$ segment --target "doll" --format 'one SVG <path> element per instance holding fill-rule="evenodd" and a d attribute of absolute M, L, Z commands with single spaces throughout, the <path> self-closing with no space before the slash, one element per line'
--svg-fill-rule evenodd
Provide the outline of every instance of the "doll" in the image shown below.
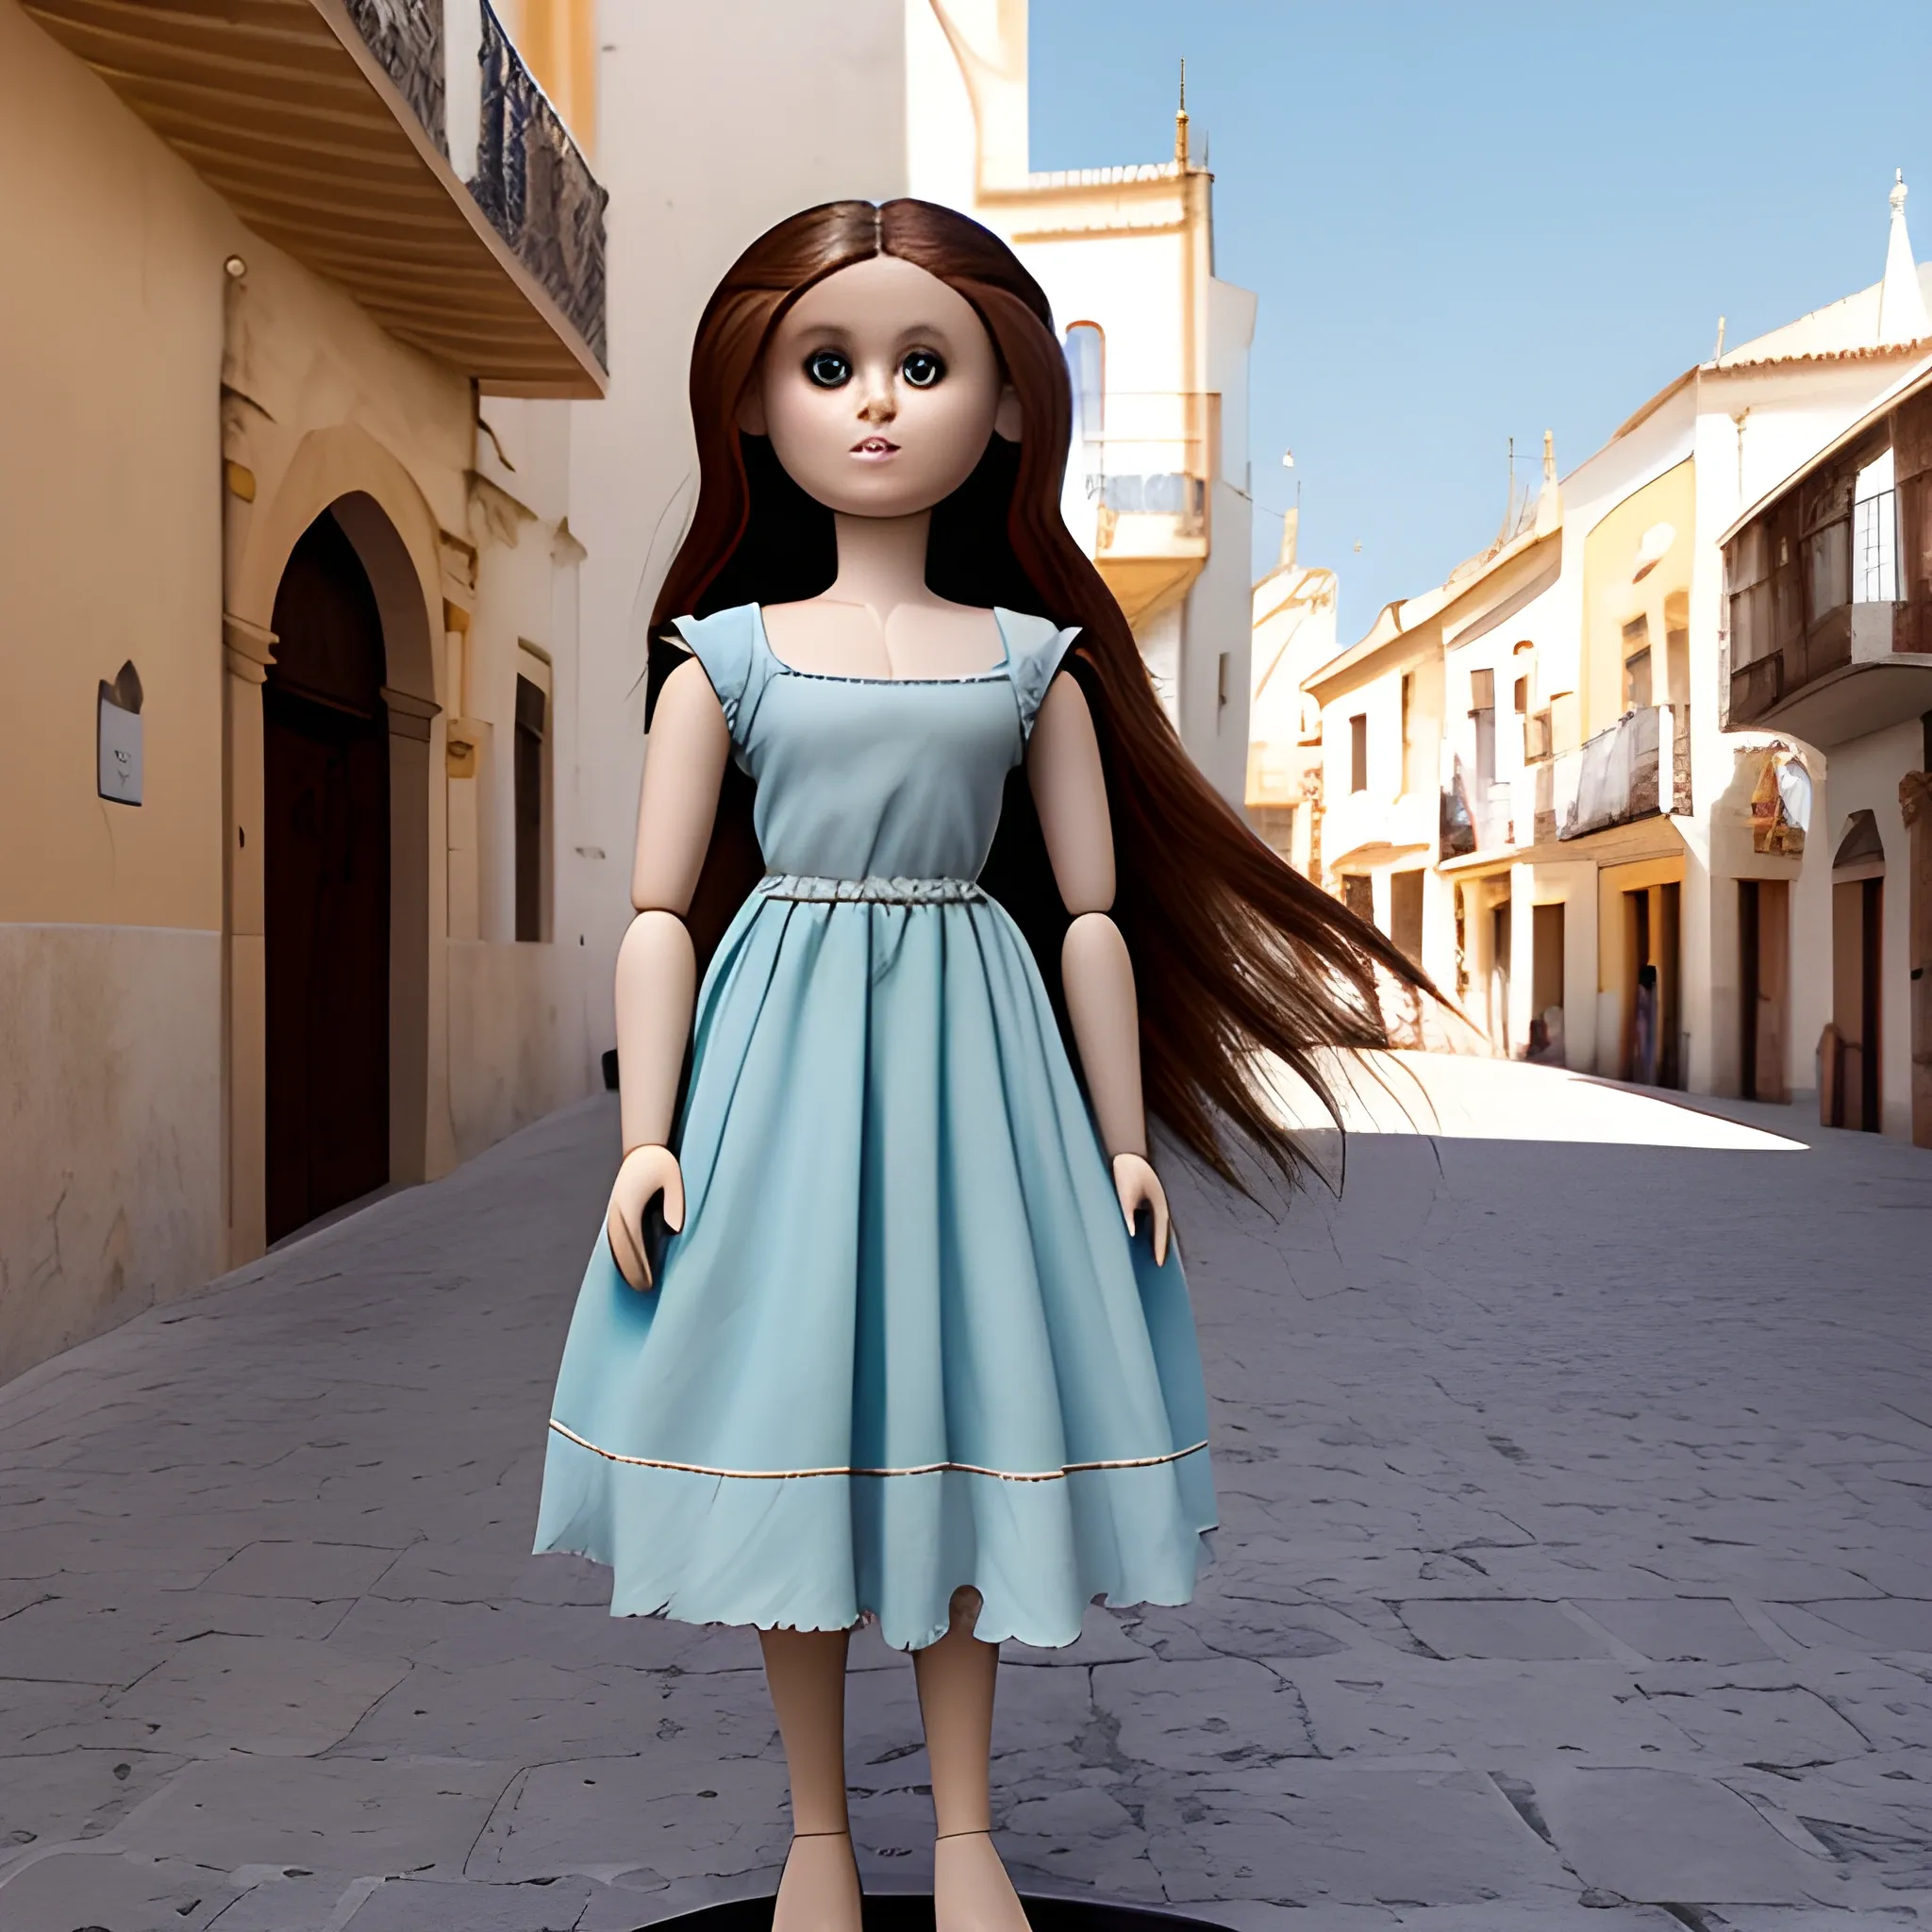
<path fill-rule="evenodd" d="M 771 229 L 728 272 L 699 321 L 690 385 L 701 470 L 698 504 L 656 609 L 631 924 L 616 968 L 623 1158 L 560 1364 L 535 1547 L 579 1552 L 613 1567 L 611 1611 L 758 1628 L 791 1778 L 793 1836 L 777 1895 L 776 1932 L 858 1932 L 859 1894 L 846 1816 L 841 1710 L 848 1634 L 865 1615 L 913 1658 L 932 1767 L 939 1932 L 1024 1932 L 1025 1917 L 991 1840 L 988 1764 L 998 1643 L 1070 1644 L 1090 1602 L 1182 1604 L 1192 1594 L 1215 1520 L 1204 1392 L 1180 1256 L 1146 1136 L 1148 1110 L 1227 1179 L 1237 1141 L 1296 1171 L 1258 1066 L 1272 1053 L 1323 1090 L 1317 1046 L 1384 1046 L 1374 971 L 1416 978 L 1401 953 L 1270 854 L 1190 763 L 1161 711 L 1124 618 L 1058 512 L 1070 431 L 1069 385 L 1044 295 L 1007 246 L 958 212 L 906 199 L 821 206 Z"/>

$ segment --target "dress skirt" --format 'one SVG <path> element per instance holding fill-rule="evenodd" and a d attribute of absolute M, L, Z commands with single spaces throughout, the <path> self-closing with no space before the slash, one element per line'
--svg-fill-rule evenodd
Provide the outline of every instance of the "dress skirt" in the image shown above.
<path fill-rule="evenodd" d="M 1089 1602 L 1179 1604 L 1191 1596 L 1215 1519 L 1201 1367 L 1177 1246 L 1157 1267 L 1145 1225 L 1129 1240 L 1100 1142 L 1027 942 L 999 904 L 966 880 L 824 880 L 780 875 L 760 882 L 722 939 L 698 994 L 691 1074 L 675 1137 L 687 1193 L 683 1231 L 654 1236 L 654 1290 L 625 1283 L 601 1229 L 577 1301 L 558 1381 L 535 1548 L 578 1552 L 613 1569 L 612 1613 L 808 1630 L 847 1628 L 871 1612 L 892 1647 L 917 1649 L 943 1635 L 955 1589 L 979 1590 L 978 1637 L 1056 1647 L 1075 1640 Z"/>

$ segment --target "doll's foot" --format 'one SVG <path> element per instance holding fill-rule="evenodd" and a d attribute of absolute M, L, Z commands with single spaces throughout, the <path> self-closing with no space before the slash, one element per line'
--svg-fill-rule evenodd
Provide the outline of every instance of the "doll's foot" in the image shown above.
<path fill-rule="evenodd" d="M 798 1833 L 793 1836 L 779 1884 L 773 1924 L 774 1932 L 861 1932 L 860 1890 L 849 1831 Z"/>
<path fill-rule="evenodd" d="M 936 1840 L 934 1891 L 936 1932 L 1029 1932 L 1029 1922 L 988 1831 L 943 1833 Z"/>

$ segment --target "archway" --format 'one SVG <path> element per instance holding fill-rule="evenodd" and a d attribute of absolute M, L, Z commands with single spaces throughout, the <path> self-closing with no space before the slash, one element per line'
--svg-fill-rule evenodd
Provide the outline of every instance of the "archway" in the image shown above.
<path fill-rule="evenodd" d="M 266 1236 L 270 1241 L 388 1182 L 391 1173 L 391 783 L 384 628 L 377 597 L 355 543 L 332 510 L 325 510 L 304 531 L 288 558 L 274 605 L 275 657 L 262 690 L 265 1158 Z"/>
<path fill-rule="evenodd" d="M 308 534 L 325 516 L 346 541 L 375 609 L 381 654 L 361 652 L 353 709 L 373 712 L 368 681 L 374 674 L 385 724 L 388 788 L 388 1177 L 392 1185 L 418 1182 L 452 1165 L 440 1036 L 441 989 L 437 941 L 444 923 L 441 871 L 432 861 L 442 837 L 438 702 L 446 537 L 408 469 L 358 425 L 341 424 L 308 430 L 285 461 L 240 444 L 227 453 L 258 489 L 253 501 L 230 491 L 224 546 L 227 814 L 227 1188 L 231 1266 L 258 1256 L 269 1241 L 267 1042 L 265 741 L 271 674 L 279 689 L 316 683 L 298 668 L 308 655 L 299 637 L 281 641 L 297 598 L 283 587 L 298 544 L 330 542 L 344 578 L 355 583 L 335 536 Z M 366 597 L 352 587 L 361 630 L 370 628 Z"/>

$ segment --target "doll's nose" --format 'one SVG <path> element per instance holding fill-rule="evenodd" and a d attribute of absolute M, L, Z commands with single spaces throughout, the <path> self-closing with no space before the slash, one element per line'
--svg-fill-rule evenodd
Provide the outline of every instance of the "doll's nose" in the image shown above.
<path fill-rule="evenodd" d="M 896 406 L 889 386 L 880 385 L 870 390 L 859 410 L 860 419 L 869 423 L 883 424 L 891 421 L 896 416 Z"/>

